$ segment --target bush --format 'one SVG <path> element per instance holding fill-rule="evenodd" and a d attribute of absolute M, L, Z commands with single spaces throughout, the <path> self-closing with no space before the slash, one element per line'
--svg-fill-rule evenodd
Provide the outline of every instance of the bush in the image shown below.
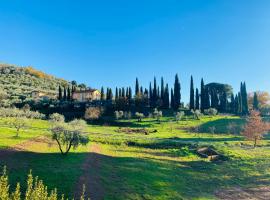
<path fill-rule="evenodd" d="M 152 114 L 154 118 L 156 118 L 159 123 L 160 121 L 160 119 L 163 115 L 162 111 L 158 111 L 158 110 L 159 109 L 155 108 Z"/>
<path fill-rule="evenodd" d="M 123 118 L 124 114 L 124 112 L 122 111 L 116 111 L 114 112 L 115 116 L 115 117 L 117 120 Z"/>
<path fill-rule="evenodd" d="M 185 116 L 185 114 L 182 110 L 181 112 L 177 112 L 175 115 L 175 119 L 177 123 L 178 122 L 181 121 L 184 116 Z"/>
<path fill-rule="evenodd" d="M 103 112 L 101 108 L 99 107 L 90 107 L 86 109 L 85 114 L 85 119 L 88 120 L 95 120 L 100 118 Z"/>
<path fill-rule="evenodd" d="M 218 112 L 217 109 L 213 108 L 209 108 L 209 109 L 204 110 L 204 114 L 211 116 L 216 116 Z"/>
<path fill-rule="evenodd" d="M 2 118 L 9 117 L 23 117 L 33 119 L 44 119 L 45 117 L 45 115 L 38 112 L 28 110 L 28 109 L 9 108 L 0 108 L 0 117 L 4 117 Z"/>
<path fill-rule="evenodd" d="M 45 200 L 64 200 L 64 195 L 59 195 L 57 194 L 57 190 L 55 189 L 50 192 L 44 184 L 43 181 L 38 179 L 38 177 L 34 178 L 30 172 L 28 176 L 27 183 L 27 187 L 25 193 L 22 193 L 20 185 L 18 182 L 15 191 L 11 192 L 10 190 L 10 186 L 8 182 L 8 178 L 5 166 L 4 169 L 0 178 L 0 199 L 3 200 L 32 200 L 36 199 Z M 85 199 L 85 189 L 84 187 L 83 193 L 80 199 L 83 200 Z"/>
<path fill-rule="evenodd" d="M 199 111 L 201 110 L 194 110 L 196 111 L 192 110 L 191 111 L 193 115 L 193 118 L 197 120 L 201 120 L 200 119 L 202 115 L 203 114 Z"/>
<path fill-rule="evenodd" d="M 138 122 L 141 122 L 143 120 L 141 119 L 145 117 L 143 113 L 136 112 L 135 115 L 138 120 Z"/>

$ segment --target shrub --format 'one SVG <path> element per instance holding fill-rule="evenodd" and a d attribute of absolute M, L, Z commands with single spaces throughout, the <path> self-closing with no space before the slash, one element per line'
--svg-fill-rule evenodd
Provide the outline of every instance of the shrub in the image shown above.
<path fill-rule="evenodd" d="M 124 118 L 127 119 L 131 119 L 132 117 L 132 116 L 131 112 L 124 112 Z"/>
<path fill-rule="evenodd" d="M 87 108 L 85 112 L 85 116 L 84 116 L 86 120 L 95 120 L 100 118 L 103 112 L 101 108 L 99 107 L 90 107 L 88 108 Z"/>
<path fill-rule="evenodd" d="M 177 112 L 175 115 L 175 121 L 178 122 L 182 120 L 182 119 L 185 115 L 185 114 L 182 110 L 181 112 Z"/>
<path fill-rule="evenodd" d="M 2 118 L 9 117 L 23 117 L 33 119 L 44 119 L 45 117 L 45 115 L 38 112 L 28 110 L 28 109 L 9 108 L 0 108 L 0 117 L 4 117 Z"/>
<path fill-rule="evenodd" d="M 2 174 L 0 178 L 0 199 L 3 200 L 32 200 L 36 199 L 45 200 L 64 200 L 64 195 L 58 195 L 56 189 L 52 190 L 53 191 L 48 191 L 47 186 L 44 185 L 43 181 L 38 179 L 38 177 L 34 178 L 31 172 L 29 173 L 27 181 L 27 187 L 25 193 L 22 193 L 20 185 L 18 182 L 15 191 L 11 192 L 10 190 L 10 186 L 8 182 L 8 178 L 5 166 L 2 173 Z M 85 187 L 83 187 L 83 193 L 81 196 L 80 200 L 84 200 L 85 198 Z"/>
<path fill-rule="evenodd" d="M 152 114 L 154 118 L 156 118 L 159 123 L 160 121 L 160 119 L 163 115 L 162 111 L 158 111 L 158 110 L 159 109 L 155 108 Z"/>
<path fill-rule="evenodd" d="M 199 111 L 201 110 L 194 110 L 196 111 L 192 110 L 191 111 L 193 115 L 193 118 L 197 120 L 201 120 L 200 119 L 202 115 L 203 114 Z"/>
<path fill-rule="evenodd" d="M 136 112 L 135 115 L 138 120 L 138 122 L 141 122 L 142 120 L 143 117 L 144 119 L 144 114 L 142 113 Z"/>
<path fill-rule="evenodd" d="M 209 108 L 209 109 L 204 110 L 204 114 L 211 116 L 216 116 L 218 112 L 217 109 L 213 108 Z"/>
<path fill-rule="evenodd" d="M 115 117 L 117 120 L 123 118 L 124 114 L 124 112 L 122 111 L 116 111 L 114 112 L 115 116 Z"/>

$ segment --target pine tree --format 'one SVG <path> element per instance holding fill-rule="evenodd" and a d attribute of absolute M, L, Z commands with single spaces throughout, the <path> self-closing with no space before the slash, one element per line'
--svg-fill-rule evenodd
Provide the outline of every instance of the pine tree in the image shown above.
<path fill-rule="evenodd" d="M 227 111 L 227 93 L 225 92 L 224 91 L 221 98 L 220 107 L 221 112 L 226 113 Z"/>
<path fill-rule="evenodd" d="M 174 109 L 176 110 L 180 107 L 181 101 L 181 87 L 178 75 L 177 73 L 175 77 L 174 90 Z"/>
<path fill-rule="evenodd" d="M 194 97 L 194 85 L 193 78 L 191 75 L 190 88 L 190 110 L 194 110 L 195 106 Z"/>
<path fill-rule="evenodd" d="M 197 87 L 196 89 L 196 98 L 195 105 L 196 103 L 195 109 L 198 110 L 200 109 L 200 100 L 199 91 Z"/>
<path fill-rule="evenodd" d="M 135 92 L 135 95 L 139 95 L 139 92 L 140 88 L 138 78 L 136 78 Z"/>
<path fill-rule="evenodd" d="M 200 99 L 201 105 L 201 111 L 203 112 L 205 108 L 205 88 L 204 81 L 205 80 L 201 79 L 201 96 L 200 94 L 201 101 Z"/>
<path fill-rule="evenodd" d="M 253 108 L 254 110 L 258 110 L 259 108 L 259 104 L 258 97 L 256 92 L 254 92 L 253 103 Z"/>
<path fill-rule="evenodd" d="M 102 85 L 101 90 L 101 100 L 105 100 L 105 98 L 104 87 Z"/>
<path fill-rule="evenodd" d="M 61 100 L 62 100 L 63 96 L 62 98 L 62 90 L 61 86 L 59 86 L 59 90 L 58 99 Z"/>

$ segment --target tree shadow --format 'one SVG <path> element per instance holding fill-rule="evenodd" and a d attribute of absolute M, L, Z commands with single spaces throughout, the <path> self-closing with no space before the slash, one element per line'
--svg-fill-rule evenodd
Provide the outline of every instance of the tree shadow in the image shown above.
<path fill-rule="evenodd" d="M 57 153 L 39 153 L 29 152 L 0 150 L 0 166 L 6 165 L 9 171 L 12 189 L 17 181 L 21 182 L 24 190 L 26 185 L 25 179 L 31 168 L 34 176 L 39 176 L 50 189 L 57 187 L 60 193 L 65 193 L 68 197 L 72 198 L 74 189 L 78 183 L 78 179 L 83 173 L 81 167 L 82 164 L 87 157 L 93 157 L 99 160 L 100 163 L 98 171 L 90 172 L 101 179 L 101 187 L 104 187 L 105 195 L 105 199 L 117 199 L 121 200 L 128 199 L 183 199 L 208 198 L 212 197 L 215 191 L 220 188 L 239 186 L 246 187 L 258 183 L 270 183 L 270 174 L 260 175 L 254 175 L 254 163 L 259 161 L 255 160 L 252 163 L 236 160 L 225 162 L 220 164 L 216 164 L 201 160 L 187 161 L 173 161 L 163 160 L 161 154 L 159 158 L 154 158 L 122 157 L 110 156 L 94 153 L 71 153 L 64 157 Z"/>

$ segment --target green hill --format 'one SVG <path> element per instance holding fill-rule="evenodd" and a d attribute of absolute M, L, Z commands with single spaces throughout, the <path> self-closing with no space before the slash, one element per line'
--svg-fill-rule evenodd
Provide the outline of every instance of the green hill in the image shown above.
<path fill-rule="evenodd" d="M 41 71 L 35 69 L 31 67 L 19 67 L 14 65 L 4 64 L 0 64 L 0 98 L 3 105 L 7 106 L 14 103 L 18 103 L 24 100 L 31 100 L 31 92 L 34 90 L 38 90 L 47 93 L 57 94 L 59 85 L 64 86 L 68 86 L 69 82 L 63 79 L 57 78 L 51 75 L 49 75 Z"/>

